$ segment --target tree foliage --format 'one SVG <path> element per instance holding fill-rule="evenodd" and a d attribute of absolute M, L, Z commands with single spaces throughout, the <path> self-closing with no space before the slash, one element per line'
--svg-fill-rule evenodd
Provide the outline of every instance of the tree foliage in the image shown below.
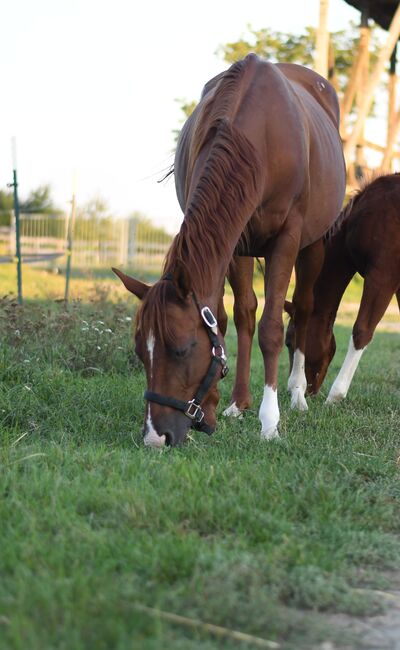
<path fill-rule="evenodd" d="M 38 214 L 60 214 L 60 209 L 56 207 L 51 192 L 51 187 L 49 184 L 45 184 L 31 191 L 27 198 L 19 203 L 21 212 L 31 214 L 35 213 Z"/>
<path fill-rule="evenodd" d="M 13 208 L 13 191 L 0 190 L 0 226 L 8 226 L 11 224 Z"/>
<path fill-rule="evenodd" d="M 220 46 L 217 52 L 227 63 L 232 63 L 244 57 L 250 52 L 254 52 L 261 57 L 273 62 L 284 63 L 294 63 L 306 66 L 313 67 L 315 59 L 316 29 L 312 27 L 306 27 L 304 33 L 299 35 L 276 31 L 266 28 L 259 30 L 255 30 L 248 26 L 248 34 L 237 41 Z M 343 92 L 347 84 L 355 53 L 358 51 L 360 36 L 358 26 L 352 22 L 349 29 L 337 31 L 330 34 L 334 57 L 334 66 L 339 82 L 339 91 Z M 371 68 L 376 61 L 379 49 L 379 43 L 376 29 L 371 26 L 370 61 Z"/>
<path fill-rule="evenodd" d="M 304 33 L 298 34 L 277 31 L 267 28 L 256 30 L 249 25 L 245 36 L 238 40 L 220 46 L 216 53 L 226 62 L 231 64 L 245 57 L 248 53 L 252 52 L 269 61 L 277 63 L 294 63 L 313 68 L 315 59 L 316 29 L 313 27 L 306 27 Z M 358 50 L 360 37 L 359 28 L 355 23 L 350 23 L 349 28 L 331 33 L 331 41 L 333 49 L 335 75 L 338 83 L 338 94 L 344 93 L 349 77 L 355 54 Z M 377 30 L 372 25 L 371 30 L 370 53 L 370 69 L 375 64 L 380 47 Z M 196 102 L 185 100 L 178 100 L 183 114 L 182 122 L 189 116 L 196 106 Z M 174 131 L 176 141 L 179 134 L 179 130 Z"/>

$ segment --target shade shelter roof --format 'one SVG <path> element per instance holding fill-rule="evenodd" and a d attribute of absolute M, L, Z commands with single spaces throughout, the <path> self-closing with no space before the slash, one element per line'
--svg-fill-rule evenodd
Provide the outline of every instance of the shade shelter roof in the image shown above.
<path fill-rule="evenodd" d="M 380 26 L 384 29 L 388 30 L 394 14 L 398 5 L 398 0 L 345 0 L 346 3 L 361 11 L 366 11 L 370 17 Z"/>

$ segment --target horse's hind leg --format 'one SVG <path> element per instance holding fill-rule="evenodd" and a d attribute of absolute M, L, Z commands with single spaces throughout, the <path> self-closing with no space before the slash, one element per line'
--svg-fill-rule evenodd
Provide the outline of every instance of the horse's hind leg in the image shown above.
<path fill-rule="evenodd" d="M 231 397 L 231 404 L 224 412 L 224 416 L 239 416 L 243 410 L 250 407 L 252 400 L 249 389 L 250 367 L 252 342 L 255 328 L 257 301 L 253 288 L 254 259 L 250 257 L 234 257 L 228 271 L 228 279 L 234 294 L 234 320 L 237 333 L 237 357 L 235 382 Z"/>
<path fill-rule="evenodd" d="M 293 320 L 295 335 L 294 351 L 291 371 L 288 381 L 288 390 L 291 395 L 291 407 L 307 411 L 308 407 L 305 398 L 307 383 L 305 372 L 305 353 L 307 326 L 310 317 L 312 313 L 314 304 L 313 289 L 316 280 L 321 269 L 324 257 L 324 247 L 323 240 L 319 239 L 313 244 L 300 251 L 295 265 L 296 273 L 296 285 L 293 297 Z"/>
<path fill-rule="evenodd" d="M 342 366 L 330 390 L 326 403 L 331 404 L 339 401 L 345 398 L 349 389 L 351 382 L 360 360 L 363 353 L 372 338 L 377 325 L 383 316 L 395 292 L 395 288 L 382 282 L 382 275 L 378 272 L 371 272 L 365 278 L 363 292 L 360 307 L 358 314 L 349 343 L 348 350 Z"/>

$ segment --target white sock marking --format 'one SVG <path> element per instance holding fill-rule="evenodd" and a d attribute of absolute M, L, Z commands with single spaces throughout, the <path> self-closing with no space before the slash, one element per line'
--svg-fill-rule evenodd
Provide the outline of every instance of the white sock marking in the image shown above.
<path fill-rule="evenodd" d="M 292 369 L 288 382 L 288 389 L 291 394 L 291 407 L 292 409 L 296 408 L 302 411 L 308 410 L 308 406 L 305 399 L 305 395 L 307 384 L 305 373 L 305 355 L 297 348 L 294 353 Z"/>
<path fill-rule="evenodd" d="M 365 348 L 358 350 L 354 347 L 353 337 L 351 336 L 346 356 L 342 366 L 331 388 L 326 401 L 327 404 L 331 404 L 345 398 L 349 389 L 353 377 Z"/>
<path fill-rule="evenodd" d="M 148 406 L 148 415 L 146 421 L 146 432 L 144 438 L 144 445 L 152 447 L 161 447 L 165 446 L 166 439 L 166 435 L 159 436 L 153 425 L 150 410 L 150 406 Z"/>
<path fill-rule="evenodd" d="M 241 410 L 237 407 L 236 402 L 233 402 L 232 404 L 223 411 L 223 416 L 228 417 L 235 417 L 239 419 L 243 419 L 243 414 Z"/>
<path fill-rule="evenodd" d="M 262 426 L 261 437 L 267 440 L 279 438 L 279 433 L 277 427 L 280 416 L 278 402 L 277 390 L 269 385 L 265 385 L 263 398 L 259 412 L 259 417 Z"/>

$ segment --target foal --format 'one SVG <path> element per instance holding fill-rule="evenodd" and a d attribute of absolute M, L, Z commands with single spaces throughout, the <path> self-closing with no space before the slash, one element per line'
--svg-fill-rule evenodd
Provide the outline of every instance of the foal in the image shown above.
<path fill-rule="evenodd" d="M 400 174 L 390 174 L 375 179 L 351 199 L 326 238 L 326 253 L 323 267 L 314 288 L 314 309 L 308 325 L 306 349 L 306 374 L 309 393 L 316 394 L 319 390 L 336 349 L 333 327 L 340 301 L 348 284 L 356 272 L 364 277 L 364 285 L 360 307 L 353 329 L 345 359 L 340 371 L 331 388 L 326 403 L 333 403 L 345 398 L 361 357 L 372 338 L 376 327 L 395 293 L 400 307 Z M 293 324 L 289 322 L 286 339 L 289 355 L 293 357 Z M 285 309 L 291 314 L 291 303 L 285 302 Z"/>

